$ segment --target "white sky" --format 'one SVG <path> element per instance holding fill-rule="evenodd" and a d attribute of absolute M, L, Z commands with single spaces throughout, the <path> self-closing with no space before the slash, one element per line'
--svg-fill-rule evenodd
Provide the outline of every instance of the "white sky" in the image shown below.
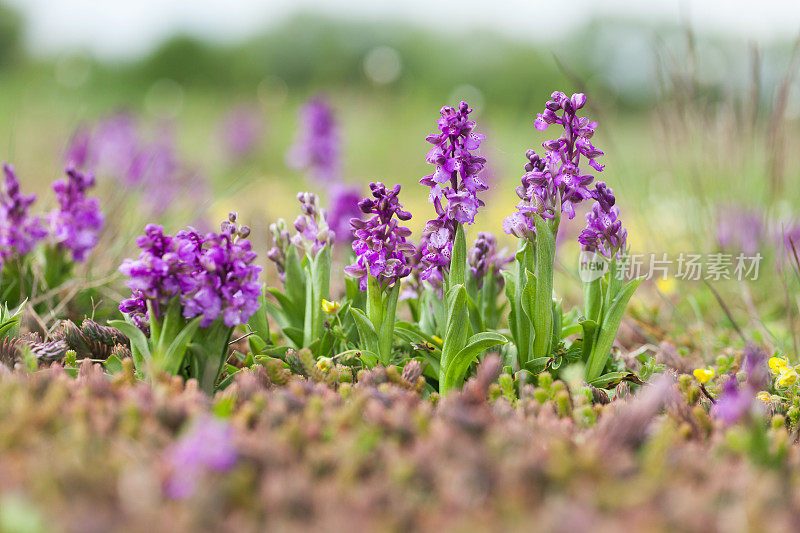
<path fill-rule="evenodd" d="M 595 14 L 625 15 L 650 21 L 682 22 L 688 19 L 697 30 L 736 35 L 747 40 L 766 42 L 776 38 L 794 38 L 800 31 L 800 0 L 563 0 L 559 2 L 535 0 L 239 0 L 5 0 L 23 12 L 29 24 L 28 42 L 37 53 L 51 53 L 73 48 L 87 49 L 103 57 L 129 57 L 145 52 L 167 36 L 177 31 L 191 32 L 219 40 L 235 40 L 279 23 L 298 12 L 311 12 L 353 19 L 384 19 L 406 21 L 462 36 L 471 29 L 488 28 L 512 37 L 545 40 L 564 30 L 576 27 Z"/>

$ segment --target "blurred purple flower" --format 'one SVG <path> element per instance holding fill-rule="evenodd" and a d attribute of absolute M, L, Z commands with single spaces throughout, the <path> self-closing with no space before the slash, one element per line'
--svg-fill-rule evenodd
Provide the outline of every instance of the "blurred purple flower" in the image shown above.
<path fill-rule="evenodd" d="M 53 187 L 59 207 L 51 212 L 48 217 L 51 236 L 55 243 L 71 251 L 73 260 L 79 262 L 84 260 L 86 256 L 97 244 L 100 233 L 104 226 L 105 218 L 100 208 L 98 198 L 86 198 L 87 190 L 95 186 L 95 179 L 91 172 L 84 174 L 70 167 L 66 170 L 67 178 L 53 183 Z"/>
<path fill-rule="evenodd" d="M 800 258 L 800 224 L 796 224 L 789 227 L 784 232 L 782 236 L 783 243 L 790 257 L 794 255 L 793 248 L 797 253 Z"/>
<path fill-rule="evenodd" d="M 768 356 L 764 350 L 752 344 L 748 344 L 745 349 L 743 360 L 744 380 L 741 384 L 734 373 L 730 375 L 723 384 L 722 391 L 712 408 L 711 414 L 718 418 L 726 425 L 731 425 L 740 421 L 746 417 L 753 407 L 757 392 L 764 390 L 769 384 L 770 378 L 767 362 Z"/>
<path fill-rule="evenodd" d="M 136 117 L 132 114 L 121 112 L 109 116 L 101 120 L 92 128 L 83 125 L 74 133 L 64 159 L 78 170 L 92 170 L 99 176 L 110 176 L 128 187 L 140 188 L 146 193 L 144 197 L 152 206 L 156 214 L 161 213 L 184 193 L 196 197 L 206 193 L 203 177 L 189 168 L 179 158 L 173 135 L 166 129 L 162 129 L 156 137 L 152 139 L 145 135 Z"/>
<path fill-rule="evenodd" d="M 167 496 L 173 499 L 185 499 L 191 497 L 195 492 L 199 483 L 204 475 L 211 472 L 228 472 L 236 463 L 238 455 L 234 440 L 233 428 L 226 422 L 206 415 L 193 423 L 189 430 L 180 437 L 178 441 L 165 450 L 164 458 L 169 474 L 165 482 L 164 489 Z"/>
<path fill-rule="evenodd" d="M 0 270 L 6 260 L 15 256 L 21 257 L 27 254 L 34 248 L 36 244 L 47 236 L 47 232 L 43 227 L 39 218 L 29 216 L 28 212 L 30 205 L 36 200 L 36 195 L 25 195 L 21 193 L 19 182 L 12 166 L 4 163 L 3 168 L 5 178 L 4 185 L 0 190 Z"/>
<path fill-rule="evenodd" d="M 504 266 L 513 260 L 513 256 L 505 255 L 504 251 L 498 252 L 496 238 L 492 233 L 484 232 L 479 232 L 473 246 L 468 252 L 468 261 L 473 275 L 477 283 L 478 288 L 482 288 L 484 278 L 487 274 L 501 283 L 503 279 L 499 274 Z"/>
<path fill-rule="evenodd" d="M 243 159 L 253 154 L 264 136 L 264 129 L 260 110 L 256 107 L 243 105 L 231 109 L 223 118 L 219 126 L 219 137 L 229 159 L 236 161 Z"/>
<path fill-rule="evenodd" d="M 77 168 L 85 168 L 89 165 L 89 161 L 91 140 L 91 132 L 89 128 L 84 126 L 79 126 L 73 134 L 68 145 L 64 158 L 67 166 L 71 166 Z"/>
<path fill-rule="evenodd" d="M 717 242 L 721 249 L 742 252 L 748 255 L 752 255 L 759 251 L 765 236 L 765 231 L 762 213 L 754 209 L 746 209 L 736 206 L 724 206 L 719 209 L 717 215 Z"/>
<path fill-rule="evenodd" d="M 285 281 L 286 254 L 289 250 L 291 243 L 291 234 L 284 219 L 279 219 L 277 222 L 270 225 L 270 231 L 273 241 L 273 245 L 267 252 L 267 258 L 275 264 L 281 281 Z"/>
<path fill-rule="evenodd" d="M 330 197 L 330 208 L 327 213 L 327 218 L 328 224 L 333 233 L 336 242 L 351 242 L 354 238 L 350 228 L 350 220 L 353 218 L 361 218 L 361 212 L 359 206 L 359 202 L 362 196 L 358 188 L 348 186 L 340 184 L 336 184 L 331 188 Z"/>
<path fill-rule="evenodd" d="M 341 171 L 340 154 L 340 146 L 341 142 L 337 123 L 331 108 L 325 100 L 320 97 L 310 99 L 299 111 L 299 128 L 294 143 L 287 153 L 287 163 L 289 167 L 299 171 L 305 171 L 313 179 L 322 183 L 326 183 L 339 180 Z"/>
<path fill-rule="evenodd" d="M 364 198 L 359 203 L 359 207 L 363 213 L 372 215 L 365 220 L 354 217 L 351 221 L 354 236 L 353 249 L 357 255 L 356 262 L 345 267 L 345 272 L 349 277 L 358 278 L 361 290 L 366 290 L 368 281 L 367 276 L 377 278 L 381 287 L 385 288 L 395 284 L 411 273 L 406 256 L 414 252 L 414 246 L 406 240 L 411 233 L 409 229 L 398 225 L 398 220 L 405 221 L 411 219 L 411 214 L 403 209 L 397 198 L 401 189 L 399 184 L 388 190 L 382 182 L 370 183 L 370 188 L 373 198 Z"/>
<path fill-rule="evenodd" d="M 740 385 L 735 375 L 731 374 L 726 380 L 723 385 L 722 391 L 711 410 L 711 414 L 722 421 L 726 425 L 730 425 L 739 421 L 746 416 L 750 409 L 755 398 L 755 394 L 750 387 Z"/>

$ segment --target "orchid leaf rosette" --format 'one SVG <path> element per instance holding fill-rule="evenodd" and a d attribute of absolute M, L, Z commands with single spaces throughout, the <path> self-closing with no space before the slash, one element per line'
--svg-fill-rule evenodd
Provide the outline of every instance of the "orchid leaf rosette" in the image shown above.
<path fill-rule="evenodd" d="M 435 288 L 443 290 L 444 304 L 437 321 L 444 329 L 441 360 L 439 366 L 439 390 L 443 393 L 458 386 L 463 382 L 470 364 L 487 348 L 506 343 L 506 338 L 498 333 L 475 331 L 470 321 L 470 307 L 474 307 L 474 301 L 467 293 L 467 253 L 464 226 L 474 223 L 477 212 L 485 203 L 477 197 L 479 192 L 487 190 L 488 186 L 480 175 L 486 161 L 483 157 L 472 154 L 486 137 L 474 131 L 476 123 L 468 117 L 473 110 L 463 100 L 456 109 L 447 105 L 441 109 L 437 125 L 440 132 L 429 135 L 426 140 L 435 146 L 427 153 L 427 162 L 435 166 L 435 172 L 420 179 L 420 184 L 430 187 L 429 201 L 433 204 L 437 217 L 426 224 L 420 244 L 420 278 Z M 470 336 L 471 329 L 475 334 Z"/>
<path fill-rule="evenodd" d="M 250 228 L 237 226 L 235 213 L 231 213 L 229 220 L 223 223 L 220 233 L 201 234 L 192 228 L 185 229 L 173 236 L 165 234 L 161 226 L 150 224 L 145 229 L 145 234 L 136 240 L 141 251 L 138 259 L 125 261 L 119 270 L 129 278 L 127 284 L 132 290 L 131 298 L 122 301 L 120 308 L 127 321 L 111 321 L 112 325 L 122 330 L 131 340 L 131 349 L 135 366 L 140 374 L 151 376 L 161 372 L 198 379 L 203 390 L 213 392 L 228 353 L 228 344 L 234 328 L 247 322 L 260 308 L 261 285 L 258 280 L 261 267 L 254 264 L 256 255 L 247 239 Z"/>
<path fill-rule="evenodd" d="M 370 183 L 371 198 L 364 198 L 359 203 L 360 211 L 369 216 L 365 219 L 353 218 L 351 222 L 354 238 L 353 249 L 356 254 L 355 262 L 344 269 L 347 275 L 358 280 L 360 290 L 367 292 L 365 311 L 352 306 L 350 310 L 357 327 L 361 341 L 366 348 L 366 352 L 361 354 L 368 366 L 373 366 L 378 362 L 386 366 L 390 363 L 398 298 L 400 290 L 400 280 L 412 273 L 407 259 L 414 251 L 414 245 L 406 240 L 412 232 L 406 227 L 400 226 L 399 221 L 411 220 L 411 214 L 404 210 L 397 198 L 401 189 L 399 184 L 390 189 L 380 182 Z"/>

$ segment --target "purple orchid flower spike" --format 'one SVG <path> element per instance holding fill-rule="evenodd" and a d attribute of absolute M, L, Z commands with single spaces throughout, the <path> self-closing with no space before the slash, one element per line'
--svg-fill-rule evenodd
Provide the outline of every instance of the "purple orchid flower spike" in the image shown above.
<path fill-rule="evenodd" d="M 71 251 L 73 260 L 79 262 L 83 261 L 91 250 L 97 245 L 105 220 L 97 198 L 87 198 L 86 194 L 95 184 L 94 176 L 91 172 L 83 173 L 69 166 L 66 171 L 68 178 L 54 182 L 53 187 L 59 207 L 50 213 L 48 220 L 52 240 L 58 245 Z"/>
<path fill-rule="evenodd" d="M 406 257 L 414 252 L 414 245 L 406 240 L 411 233 L 409 229 L 398 224 L 398 220 L 405 221 L 411 219 L 411 214 L 403 209 L 397 198 L 401 188 L 399 184 L 390 189 L 380 182 L 370 183 L 372 198 L 363 198 L 359 204 L 361 211 L 370 216 L 365 219 L 353 218 L 351 222 L 354 238 L 353 249 L 357 255 L 355 263 L 345 267 L 345 272 L 349 277 L 358 278 L 361 290 L 367 290 L 368 275 L 377 278 L 382 288 L 392 286 L 411 273 L 411 268 Z"/>
<path fill-rule="evenodd" d="M 433 173 L 422 178 L 419 183 L 430 187 L 429 201 L 434 205 L 437 217 L 426 224 L 420 244 L 421 267 L 421 278 L 436 286 L 440 284 L 444 273 L 449 267 L 457 224 L 474 224 L 477 210 L 485 204 L 477 196 L 478 192 L 487 190 L 488 186 L 480 175 L 486 162 L 485 158 L 472 154 L 486 137 L 474 131 L 476 123 L 468 118 L 472 110 L 466 102 L 461 102 L 457 109 L 449 106 L 442 107 L 437 125 L 440 132 L 429 135 L 426 140 L 435 146 L 427 153 L 426 161 L 436 167 Z"/>
<path fill-rule="evenodd" d="M 0 270 L 5 261 L 12 257 L 19 257 L 24 256 L 31 252 L 37 243 L 45 238 L 47 233 L 38 217 L 29 216 L 28 211 L 31 205 L 36 199 L 36 195 L 25 195 L 21 193 L 20 185 L 13 167 L 7 163 L 3 165 L 4 179 L 3 186 L 0 190 Z"/>
<path fill-rule="evenodd" d="M 517 212 L 507 217 L 503 225 L 505 232 L 521 238 L 532 240 L 535 234 L 534 215 L 552 220 L 564 212 L 571 220 L 576 215 L 575 206 L 592 197 L 589 186 L 594 179 L 592 174 L 584 172 L 581 168 L 584 158 L 597 173 L 605 168 L 596 160 L 604 153 L 589 142 L 598 124 L 585 117 L 578 117 L 577 112 L 586 105 L 586 96 L 581 93 L 573 94 L 571 98 L 556 90 L 547 102 L 543 113 L 538 113 L 534 123 L 536 128 L 543 132 L 552 124 L 560 125 L 564 131 L 559 138 L 541 143 L 546 152 L 543 157 L 530 149 L 526 154 L 528 161 L 517 194 L 521 200 L 517 207 Z"/>

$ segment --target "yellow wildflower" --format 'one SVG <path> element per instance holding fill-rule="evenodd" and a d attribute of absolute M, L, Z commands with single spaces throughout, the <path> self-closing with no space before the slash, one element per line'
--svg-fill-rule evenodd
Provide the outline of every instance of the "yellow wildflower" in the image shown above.
<path fill-rule="evenodd" d="M 340 302 L 333 301 L 333 302 L 323 299 L 321 304 L 323 311 L 327 314 L 335 314 L 340 310 L 341 306 Z"/>
<path fill-rule="evenodd" d="M 771 395 L 766 391 L 760 391 L 756 396 L 759 400 L 766 403 L 770 403 L 771 401 Z"/>
<path fill-rule="evenodd" d="M 674 277 L 669 277 L 665 278 L 661 277 L 656 281 L 656 285 L 659 291 L 666 295 L 671 295 L 676 292 L 677 287 L 677 283 Z"/>
<path fill-rule="evenodd" d="M 787 368 L 788 364 L 788 360 L 784 357 L 774 356 L 776 357 L 771 357 L 768 361 L 769 369 L 775 374 L 780 374 L 781 370 Z"/>
<path fill-rule="evenodd" d="M 327 357 L 321 357 L 316 363 L 317 368 L 326 373 L 331 369 L 333 362 L 331 358 Z"/>
<path fill-rule="evenodd" d="M 776 386 L 781 388 L 785 388 L 791 386 L 796 382 L 798 378 L 798 374 L 796 370 L 792 367 L 781 367 L 779 376 L 776 379 Z"/>
<path fill-rule="evenodd" d="M 710 367 L 708 368 L 702 368 L 694 370 L 693 374 L 696 379 L 702 384 L 707 383 L 710 379 L 714 377 L 716 371 Z"/>

